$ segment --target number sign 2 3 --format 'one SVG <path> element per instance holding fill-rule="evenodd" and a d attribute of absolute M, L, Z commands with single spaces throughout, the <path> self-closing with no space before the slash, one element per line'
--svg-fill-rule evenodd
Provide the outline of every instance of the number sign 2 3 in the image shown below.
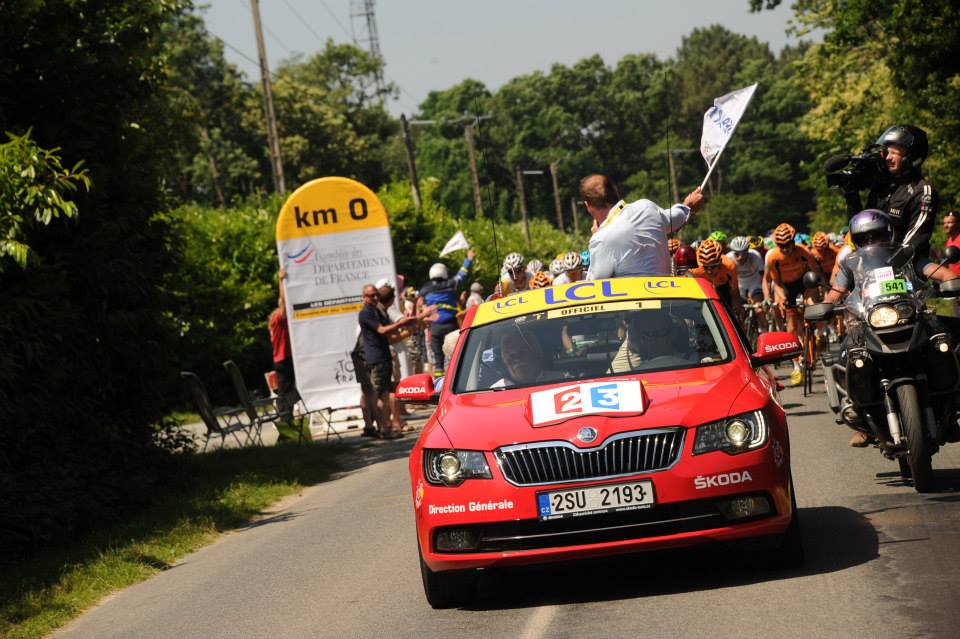
<path fill-rule="evenodd" d="M 574 417 L 589 414 L 641 414 L 646 408 L 646 399 L 641 382 L 637 380 L 618 380 L 605 382 L 580 384 L 531 393 L 528 405 L 528 416 L 533 426 L 537 427 L 561 422 Z"/>

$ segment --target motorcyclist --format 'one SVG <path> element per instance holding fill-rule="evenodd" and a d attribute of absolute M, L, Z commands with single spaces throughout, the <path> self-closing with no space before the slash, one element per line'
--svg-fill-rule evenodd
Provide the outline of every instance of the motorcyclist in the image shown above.
<path fill-rule="evenodd" d="M 926 131 L 911 125 L 894 125 L 885 130 L 877 140 L 876 145 L 881 146 L 885 169 L 867 195 L 866 207 L 862 206 L 860 193 L 852 189 L 844 189 L 849 215 L 854 215 L 865 208 L 882 210 L 889 218 L 893 233 L 893 242 L 909 246 L 913 253 L 918 272 L 929 273 L 937 267 L 929 261 L 930 241 L 939 208 L 939 195 L 922 175 L 921 166 L 927 156 L 929 147 Z"/>
<path fill-rule="evenodd" d="M 835 304 L 851 291 L 856 291 L 859 284 L 854 278 L 854 274 L 857 270 L 857 261 L 861 259 L 861 254 L 856 251 L 867 246 L 879 244 L 890 244 L 893 240 L 894 232 L 889 216 L 877 209 L 868 209 L 858 213 L 850 220 L 849 235 L 853 250 L 838 261 L 836 274 L 829 290 L 824 297 L 824 302 Z M 864 447 L 872 443 L 873 439 L 870 435 L 856 430 L 848 443 L 855 447 Z M 847 346 L 860 340 L 859 330 L 856 323 L 848 323 L 843 352 L 847 351 Z M 937 268 L 927 269 L 931 274 L 931 278 L 937 281 L 945 281 L 958 277 L 946 268 Z M 914 265 L 918 276 L 922 276 L 919 266 Z"/>
<path fill-rule="evenodd" d="M 675 275 L 680 276 L 685 274 L 691 269 L 697 267 L 696 251 L 690 246 L 682 244 L 673 255 L 673 270 Z"/>

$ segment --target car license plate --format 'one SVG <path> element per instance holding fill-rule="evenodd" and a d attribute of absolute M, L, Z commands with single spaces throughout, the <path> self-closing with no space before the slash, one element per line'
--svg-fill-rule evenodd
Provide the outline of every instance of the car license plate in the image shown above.
<path fill-rule="evenodd" d="M 541 493 L 537 494 L 539 518 L 545 520 L 630 510 L 652 507 L 655 503 L 653 482 L 649 480 L 639 480 L 631 482 Z"/>

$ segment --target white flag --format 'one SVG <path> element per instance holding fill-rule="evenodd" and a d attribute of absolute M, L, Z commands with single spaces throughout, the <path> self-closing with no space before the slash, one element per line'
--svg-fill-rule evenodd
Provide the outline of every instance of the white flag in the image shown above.
<path fill-rule="evenodd" d="M 446 244 L 440 253 L 440 258 L 454 251 L 464 249 L 468 249 L 469 245 L 465 237 L 462 232 L 458 230 Z"/>
<path fill-rule="evenodd" d="M 704 113 L 703 128 L 700 150 L 708 166 L 712 168 L 715 161 L 727 144 L 753 95 L 758 85 L 754 84 L 715 99 L 714 105 Z"/>

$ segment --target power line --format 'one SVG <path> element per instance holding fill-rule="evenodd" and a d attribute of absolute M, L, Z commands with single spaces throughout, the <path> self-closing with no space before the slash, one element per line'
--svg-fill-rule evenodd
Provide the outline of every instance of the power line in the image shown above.
<path fill-rule="evenodd" d="M 351 32 L 340 21 L 335 14 L 329 7 L 324 0 L 319 0 L 321 4 L 327 12 L 332 18 L 340 27 L 349 40 L 353 40 L 353 36 Z"/>
<path fill-rule="evenodd" d="M 284 3 L 295 17 L 300 21 L 301 25 L 305 28 L 318 40 L 323 40 L 324 38 L 317 33 L 310 25 L 305 18 L 298 13 L 290 3 L 288 0 L 283 0 Z"/>

